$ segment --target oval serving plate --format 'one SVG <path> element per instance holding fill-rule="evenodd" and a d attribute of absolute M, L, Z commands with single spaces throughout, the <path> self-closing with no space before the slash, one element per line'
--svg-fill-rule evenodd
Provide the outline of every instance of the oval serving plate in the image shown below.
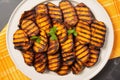
<path fill-rule="evenodd" d="M 104 46 L 101 50 L 100 57 L 96 65 L 90 68 L 85 68 L 85 70 L 81 73 L 78 75 L 74 75 L 71 73 L 65 76 L 60 76 L 52 72 L 47 73 L 43 74 L 36 72 L 34 68 L 26 65 L 24 62 L 24 60 L 21 54 L 21 52 L 15 49 L 14 50 L 13 39 L 13 35 L 18 28 L 19 21 L 21 16 L 24 11 L 29 10 L 38 4 L 42 2 L 45 2 L 45 0 L 25 0 L 21 2 L 14 11 L 10 19 L 8 25 L 9 25 L 8 27 L 7 34 L 6 38 L 7 36 L 7 46 L 10 56 L 18 69 L 21 71 L 27 76 L 33 80 L 39 80 L 37 79 L 46 80 L 88 80 L 90 79 L 100 72 L 107 62 L 110 56 L 112 50 L 114 38 L 113 29 L 111 21 L 108 15 L 101 5 L 96 1 L 98 0 L 72 0 L 72 3 L 75 5 L 81 2 L 85 3 L 91 10 L 95 16 L 99 21 L 103 21 L 105 24 L 107 28 L 107 30 L 105 42 Z M 61 1 L 59 0 L 47 0 L 57 5 Z"/>

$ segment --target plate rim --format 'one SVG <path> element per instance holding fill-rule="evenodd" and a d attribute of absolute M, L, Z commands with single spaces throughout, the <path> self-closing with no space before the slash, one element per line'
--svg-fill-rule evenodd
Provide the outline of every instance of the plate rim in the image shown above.
<path fill-rule="evenodd" d="M 108 13 L 107 12 L 100 3 L 96 0 L 93 1 L 96 1 L 97 5 L 100 5 L 98 6 L 102 8 L 101 9 L 105 12 L 104 13 L 108 15 L 105 17 L 108 17 L 110 23 L 108 24 L 110 24 L 112 29 L 111 32 L 112 33 L 111 36 L 112 38 L 111 43 L 112 41 L 111 46 L 113 46 L 109 48 L 111 48 L 109 51 L 109 57 L 108 55 L 106 59 L 102 64 L 104 65 L 98 69 L 94 72 L 92 72 L 96 74 L 92 74 L 92 76 L 87 77 L 90 79 L 94 77 L 104 68 L 108 61 L 113 49 L 114 41 L 114 31 L 112 22 Z M 19 69 L 19 66 L 17 65 L 15 59 L 11 56 L 13 55 L 9 53 L 11 53 L 9 46 L 9 38 L 8 40 L 9 36 L 8 33 L 9 35 L 9 28 L 11 27 L 9 27 L 12 20 L 14 16 L 14 15 L 17 11 L 17 9 L 18 9 L 27 1 L 29 0 L 22 0 L 16 7 L 10 17 L 8 23 L 8 27 L 6 31 L 6 41 L 7 49 L 9 54 L 17 69 L 21 71 L 23 74 L 29 77 L 28 75 L 26 75 L 26 74 L 23 70 Z M 46 1 L 50 1 L 48 0 L 43 0 L 43 2 Z"/>

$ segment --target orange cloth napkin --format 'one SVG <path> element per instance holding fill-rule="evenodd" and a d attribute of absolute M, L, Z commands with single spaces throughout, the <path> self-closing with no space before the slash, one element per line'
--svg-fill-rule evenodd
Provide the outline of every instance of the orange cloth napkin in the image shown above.
<path fill-rule="evenodd" d="M 6 33 L 7 25 L 0 33 L 0 66 L 1 64 L 0 69 L 0 80 L 30 80 L 29 78 L 22 73 L 16 68 L 9 55 L 6 47 Z M 114 46 L 110 59 L 118 57 L 120 57 L 120 44 L 119 40 L 120 42 L 120 36 L 119 38 L 120 32 L 120 5 L 119 7 L 120 3 L 120 0 L 98 0 L 103 6 L 107 11 L 108 12 L 110 17 L 112 21 L 114 26 L 112 27 L 114 27 L 115 39 Z"/>

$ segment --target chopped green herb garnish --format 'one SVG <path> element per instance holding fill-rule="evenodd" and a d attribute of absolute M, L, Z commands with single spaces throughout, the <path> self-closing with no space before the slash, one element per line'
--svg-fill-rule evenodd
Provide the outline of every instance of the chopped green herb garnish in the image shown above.
<path fill-rule="evenodd" d="M 36 41 L 38 43 L 40 43 L 41 39 L 39 38 L 37 38 Z"/>
<path fill-rule="evenodd" d="M 40 40 L 39 36 L 32 36 L 30 39 L 34 40 L 38 43 L 40 43 L 41 39 Z"/>
<path fill-rule="evenodd" d="M 70 30 L 67 31 L 69 36 L 71 34 L 74 33 L 74 30 L 72 30 L 74 29 Z"/>
<path fill-rule="evenodd" d="M 52 29 L 55 34 L 57 30 L 57 29 L 56 25 L 55 27 L 54 25 Z"/>
<path fill-rule="evenodd" d="M 48 33 L 51 37 L 49 38 L 52 40 L 56 40 L 57 38 L 56 34 L 57 28 L 58 27 L 53 26 L 50 30 L 50 32 Z"/>
<path fill-rule="evenodd" d="M 52 40 L 56 40 L 57 38 L 57 36 L 55 34 L 51 36 L 50 39 Z"/>
<path fill-rule="evenodd" d="M 76 31 L 72 34 L 75 36 L 77 36 L 77 32 Z"/>
<path fill-rule="evenodd" d="M 71 29 L 67 31 L 68 33 L 68 35 L 73 34 L 75 36 L 77 36 L 77 33 L 75 29 Z"/>
<path fill-rule="evenodd" d="M 55 33 L 56 33 L 57 29 L 55 26 L 51 28 L 49 34 L 50 35 L 51 35 Z"/>
<path fill-rule="evenodd" d="M 39 37 L 37 36 L 33 36 L 29 39 L 35 40 Z"/>

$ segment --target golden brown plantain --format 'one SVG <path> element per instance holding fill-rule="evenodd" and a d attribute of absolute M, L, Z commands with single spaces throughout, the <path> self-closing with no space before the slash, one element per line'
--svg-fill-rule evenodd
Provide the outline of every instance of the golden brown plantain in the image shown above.
<path fill-rule="evenodd" d="M 38 53 L 39 52 L 46 52 L 48 47 L 48 43 L 47 34 L 45 33 L 46 32 L 41 30 L 40 33 L 40 37 L 39 35 L 40 40 L 39 44 L 38 42 L 34 42 L 33 49 L 34 51 Z"/>
<path fill-rule="evenodd" d="M 13 41 L 15 49 L 22 50 L 20 51 L 25 51 L 29 49 L 31 47 L 31 43 L 28 38 L 27 35 L 23 30 L 19 29 L 14 33 L 13 37 Z"/>
<path fill-rule="evenodd" d="M 22 21 L 23 20 L 25 19 L 32 20 L 34 21 L 35 19 L 35 11 L 33 10 L 28 10 L 30 11 L 25 11 L 22 15 L 20 21 L 20 25 Z"/>
<path fill-rule="evenodd" d="M 29 37 L 38 35 L 39 33 L 39 29 L 35 23 L 31 20 L 24 19 L 22 22 L 20 28 L 21 26 L 21 30 L 22 29 L 26 32 Z"/>
<path fill-rule="evenodd" d="M 23 56 L 24 60 L 27 65 L 32 66 L 33 64 L 34 58 L 34 54 L 32 50 L 27 51 L 23 52 Z"/>
<path fill-rule="evenodd" d="M 74 8 L 71 3 L 72 2 L 70 2 L 67 0 L 62 0 L 59 5 L 61 10 L 62 10 L 63 15 L 64 19 L 64 22 L 69 25 L 70 28 L 74 26 L 75 26 L 78 21 L 77 15 Z"/>
<path fill-rule="evenodd" d="M 90 25 L 92 21 L 93 21 L 94 17 L 92 14 L 91 10 L 83 3 L 79 3 L 75 8 L 77 13 L 78 19 L 84 21 L 84 22 L 88 22 Z"/>
<path fill-rule="evenodd" d="M 90 48 L 101 48 L 104 44 L 106 31 L 106 28 L 104 23 L 100 21 L 94 20 L 92 24 L 91 25 L 92 36 L 91 39 L 90 44 Z"/>
<path fill-rule="evenodd" d="M 62 43 L 66 41 L 67 39 L 67 30 L 64 24 L 63 24 L 59 22 L 57 22 L 55 21 L 53 25 L 53 26 L 57 28 L 57 30 L 56 34 L 60 43 Z"/>
<path fill-rule="evenodd" d="M 90 49 L 90 55 L 89 59 L 85 64 L 85 66 L 90 67 L 94 66 L 97 62 L 99 57 L 100 49 Z"/>
<path fill-rule="evenodd" d="M 50 21 L 50 17 L 49 19 L 48 15 L 44 14 L 40 14 L 36 16 L 36 23 L 38 26 L 40 30 L 42 30 L 46 31 L 47 35 L 49 33 L 51 25 Z"/>
<path fill-rule="evenodd" d="M 59 75 L 63 76 L 68 74 L 69 72 L 69 66 L 62 64 L 62 65 L 58 71 L 56 73 Z"/>
<path fill-rule="evenodd" d="M 48 53 L 47 57 L 48 55 L 48 69 L 52 71 L 56 71 L 60 68 L 61 64 L 60 57 L 61 59 L 60 54 L 58 51 L 56 54 L 50 55 Z"/>
<path fill-rule="evenodd" d="M 62 13 L 59 7 L 54 4 L 50 2 L 48 3 L 47 4 L 48 8 L 49 12 L 48 10 L 51 20 L 52 18 L 52 22 L 57 21 L 55 20 L 62 22 L 63 21 L 62 17 Z"/>
<path fill-rule="evenodd" d="M 75 53 L 73 52 L 69 52 L 67 53 L 62 53 L 62 59 L 64 64 L 70 66 L 72 65 L 75 59 Z"/>
<path fill-rule="evenodd" d="M 46 5 L 42 3 L 38 4 L 35 8 L 36 15 L 37 14 L 48 14 L 48 10 Z"/>
<path fill-rule="evenodd" d="M 86 44 L 90 43 L 91 34 L 91 30 L 89 24 L 86 22 L 84 22 L 80 20 L 77 25 L 76 27 L 76 31 L 78 35 L 76 36 L 76 40 L 80 42 L 82 44 Z"/>
<path fill-rule="evenodd" d="M 77 59 L 81 60 L 81 61 L 83 64 L 89 60 L 89 54 L 90 56 L 89 51 L 89 50 L 88 46 L 84 45 L 82 45 L 78 42 L 75 42 L 75 54 Z"/>
<path fill-rule="evenodd" d="M 49 48 L 48 46 L 47 54 L 55 54 L 59 49 L 59 44 L 58 40 L 53 40 L 49 39 Z"/>
<path fill-rule="evenodd" d="M 85 67 L 81 61 L 77 59 L 72 66 L 72 73 L 75 74 L 79 74 L 82 70 L 83 72 L 83 70 Z"/>
<path fill-rule="evenodd" d="M 37 53 L 35 54 L 34 67 L 36 71 L 41 73 L 45 72 L 47 61 L 46 55 L 43 53 Z"/>
<path fill-rule="evenodd" d="M 62 53 L 68 53 L 73 51 L 74 44 L 73 43 L 73 38 L 72 34 L 70 35 L 69 35 L 67 40 L 63 43 L 59 44 L 61 45 Z"/>

